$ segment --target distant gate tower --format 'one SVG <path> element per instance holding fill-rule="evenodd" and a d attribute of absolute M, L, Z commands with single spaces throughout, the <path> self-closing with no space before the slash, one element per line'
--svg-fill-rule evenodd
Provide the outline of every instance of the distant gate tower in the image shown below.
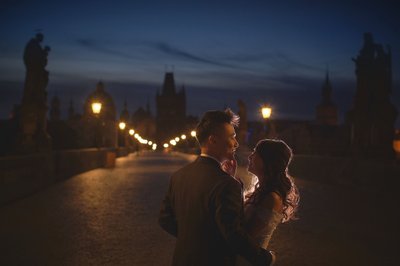
<path fill-rule="evenodd" d="M 321 125 L 325 125 L 334 126 L 338 125 L 337 107 L 336 106 L 332 101 L 331 97 L 332 91 L 332 87 L 330 83 L 328 72 L 327 71 L 325 82 L 322 88 L 322 99 L 321 103 L 317 106 L 316 111 L 316 120 L 317 124 Z"/>
<path fill-rule="evenodd" d="M 161 95 L 157 91 L 156 100 L 157 109 L 156 111 L 157 139 L 160 144 L 169 143 L 169 140 L 178 136 L 180 136 L 185 128 L 186 114 L 186 101 L 185 90 L 184 86 L 178 93 L 176 90 L 173 72 L 166 72 L 163 85 Z"/>
<path fill-rule="evenodd" d="M 348 121 L 351 131 L 351 145 L 354 152 L 363 155 L 375 157 L 390 157 L 394 156 L 393 144 L 394 134 L 394 125 L 397 115 L 397 111 L 390 100 L 390 96 L 392 89 L 392 79 L 391 56 L 390 46 L 386 53 L 381 44 L 375 44 L 371 33 L 364 33 L 364 45 L 360 51 L 359 55 L 353 60 L 356 66 L 357 86 L 356 92 L 353 103 L 353 107 L 348 114 Z"/>

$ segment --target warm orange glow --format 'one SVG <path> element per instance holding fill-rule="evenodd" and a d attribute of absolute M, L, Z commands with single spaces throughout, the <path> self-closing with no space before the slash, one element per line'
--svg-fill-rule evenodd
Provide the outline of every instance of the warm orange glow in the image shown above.
<path fill-rule="evenodd" d="M 194 137 L 196 136 L 196 131 L 192 130 L 194 131 L 191 131 L 191 136 Z"/>
<path fill-rule="evenodd" d="M 126 126 L 126 123 L 124 122 L 120 122 L 119 124 L 119 128 L 122 130 L 124 130 Z"/>
<path fill-rule="evenodd" d="M 99 114 L 101 110 L 102 106 L 103 105 L 99 102 L 93 102 L 91 106 L 92 108 L 92 112 L 95 114 Z"/>
<path fill-rule="evenodd" d="M 132 128 L 131 130 L 130 128 L 129 133 L 131 136 L 134 135 L 135 132 Z"/>
<path fill-rule="evenodd" d="M 261 110 L 262 115 L 264 119 L 266 119 L 270 118 L 272 111 L 273 110 L 269 107 L 263 107 Z"/>
<path fill-rule="evenodd" d="M 170 146 L 166 143 L 164 143 L 163 146 L 164 148 L 168 148 Z"/>
<path fill-rule="evenodd" d="M 176 137 L 175 140 L 177 142 L 179 142 L 180 138 L 178 137 Z"/>
<path fill-rule="evenodd" d="M 400 154 L 400 140 L 394 140 L 393 143 L 393 147 L 396 152 L 396 153 Z"/>
<path fill-rule="evenodd" d="M 181 139 L 184 139 L 182 140 L 186 139 L 186 135 L 182 134 L 184 135 L 181 135 Z"/>

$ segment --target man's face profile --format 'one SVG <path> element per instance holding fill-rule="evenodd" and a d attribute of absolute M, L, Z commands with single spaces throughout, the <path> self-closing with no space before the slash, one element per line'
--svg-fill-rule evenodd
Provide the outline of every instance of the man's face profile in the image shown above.
<path fill-rule="evenodd" d="M 227 123 L 225 123 L 219 127 L 213 135 L 213 139 L 215 147 L 217 153 L 219 158 L 218 158 L 221 162 L 227 160 L 233 160 L 234 158 L 235 150 L 239 147 L 238 143 L 236 139 L 236 134 L 234 128 L 231 124 Z"/>

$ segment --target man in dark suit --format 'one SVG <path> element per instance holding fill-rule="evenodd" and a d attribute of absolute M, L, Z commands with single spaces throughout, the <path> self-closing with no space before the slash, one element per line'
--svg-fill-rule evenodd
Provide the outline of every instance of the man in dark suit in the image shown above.
<path fill-rule="evenodd" d="M 196 129 L 196 136 L 201 148 L 201 155 L 193 162 L 180 169 L 172 175 L 167 193 L 163 201 L 159 217 L 159 224 L 163 229 L 177 238 L 172 265 L 186 266 L 197 265 L 201 266 L 218 265 L 235 265 L 235 257 L 239 254 L 245 258 L 253 265 L 272 265 L 275 257 L 272 253 L 259 247 L 249 237 L 243 229 L 242 224 L 243 211 L 242 188 L 239 182 L 221 169 L 221 163 L 227 160 L 234 160 L 234 154 L 238 146 L 234 126 L 238 126 L 239 118 L 228 108 L 224 111 L 209 111 L 205 113 Z"/>

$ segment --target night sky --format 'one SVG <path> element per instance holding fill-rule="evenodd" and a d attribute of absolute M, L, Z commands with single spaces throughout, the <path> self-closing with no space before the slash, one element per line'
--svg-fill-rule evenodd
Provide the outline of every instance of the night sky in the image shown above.
<path fill-rule="evenodd" d="M 363 32 L 371 32 L 376 43 L 389 44 L 392 50 L 393 84 L 392 101 L 400 111 L 400 9 L 385 1 L 169 1 L 150 1 L 39 1 L 0 1 L 0 119 L 7 119 L 14 103 L 21 102 L 25 71 L 22 56 L 26 43 L 40 30 L 45 36 L 43 44 L 51 47 L 47 69 L 50 73 L 48 91 L 50 100 L 56 93 L 61 99 L 62 115 L 66 115 L 69 101 L 73 99 L 76 112 L 82 113 L 84 100 L 100 80 L 104 82 L 106 90 L 113 96 L 119 113 L 126 98 L 130 113 L 149 102 L 154 115 L 156 91 L 161 89 L 165 71 L 174 71 L 177 88 L 186 87 L 188 114 L 199 115 L 209 109 L 221 109 L 227 106 L 237 111 L 237 100 L 241 99 L 247 104 L 250 120 L 261 119 L 257 110 L 266 101 L 273 107 L 273 117 L 314 120 L 315 108 L 320 101 L 321 88 L 328 68 L 333 90 L 333 101 L 338 105 L 341 122 L 345 113 L 350 109 L 356 86 L 355 66 L 351 59 L 356 57 L 363 44 Z"/>

